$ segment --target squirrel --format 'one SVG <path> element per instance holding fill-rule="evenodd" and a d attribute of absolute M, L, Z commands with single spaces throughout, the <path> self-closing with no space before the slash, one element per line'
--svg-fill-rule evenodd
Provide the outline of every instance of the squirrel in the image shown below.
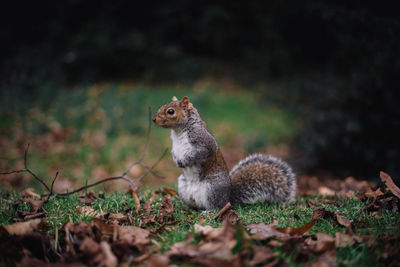
<path fill-rule="evenodd" d="M 159 126 L 171 129 L 172 149 L 171 153 L 175 164 L 184 170 L 178 179 L 178 194 L 182 202 L 190 208 L 205 210 L 219 209 L 225 206 L 228 202 L 232 204 L 253 203 L 260 201 L 277 202 L 287 202 L 295 196 L 296 186 L 296 178 L 290 166 L 279 159 L 267 154 L 253 154 L 242 160 L 229 172 L 221 151 L 215 139 L 200 116 L 197 110 L 185 95 L 180 101 L 174 96 L 170 102 L 161 106 L 151 120 Z"/>

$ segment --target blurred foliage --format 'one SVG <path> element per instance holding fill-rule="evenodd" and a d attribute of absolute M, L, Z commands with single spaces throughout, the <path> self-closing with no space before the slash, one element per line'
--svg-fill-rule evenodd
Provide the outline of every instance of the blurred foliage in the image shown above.
<path fill-rule="evenodd" d="M 274 146 L 288 142 L 293 138 L 297 127 L 296 118 L 272 103 L 259 103 L 254 94 L 241 90 L 235 93 L 216 92 L 212 86 L 198 87 L 195 91 L 189 87 L 174 88 L 164 87 L 154 87 L 129 83 L 113 84 L 103 83 L 84 88 L 77 88 L 69 90 L 54 90 L 52 97 L 37 95 L 29 100 L 22 90 L 18 96 L 16 90 L 11 98 L 4 90 L 0 99 L 0 149 L 2 153 L 0 160 L 0 171 L 23 168 L 23 152 L 28 142 L 32 144 L 28 159 L 29 166 L 49 183 L 56 171 L 60 170 L 60 176 L 56 182 L 56 191 L 63 191 L 84 183 L 119 174 L 131 163 L 137 159 L 145 141 L 146 129 L 150 121 L 148 109 L 153 113 L 163 104 L 169 101 L 173 95 L 180 97 L 188 95 L 217 139 L 223 150 L 227 149 L 227 160 L 231 165 L 239 160 L 242 155 L 242 145 L 249 148 L 248 152 L 265 150 L 269 146 Z M 170 131 L 153 125 L 145 163 L 150 164 L 156 161 L 164 149 L 171 146 Z M 152 186 L 168 183 L 174 183 L 180 171 L 173 163 L 171 158 L 168 154 L 156 169 L 167 179 L 162 180 L 150 176 L 145 179 L 145 184 Z M 3 176 L 0 184 L 5 187 L 22 187 L 28 185 L 41 186 L 26 175 L 18 175 Z M 104 189 L 125 190 L 121 181 L 121 185 L 112 183 L 105 185 Z M 137 177 L 144 172 L 144 168 L 134 168 L 131 173 L 132 177 Z M 257 135 L 264 142 L 254 145 L 252 137 Z M 20 102 L 24 97 L 28 100 Z"/>
<path fill-rule="evenodd" d="M 217 77 L 230 77 L 245 88 L 255 88 L 261 104 L 276 101 L 278 106 L 288 108 L 302 119 L 303 128 L 295 142 L 297 164 L 304 170 L 312 172 L 318 169 L 330 171 L 339 176 L 353 175 L 367 177 L 375 176 L 382 169 L 400 178 L 400 140 L 400 116 L 397 102 L 399 95 L 397 88 L 400 70 L 400 22 L 395 1 L 387 1 L 381 4 L 374 1 L 250 1 L 206 1 L 192 2 L 184 0 L 140 2 L 117 0 L 112 2 L 71 0 L 61 2 L 49 1 L 36 2 L 20 0 L 6 2 L 0 11 L 0 29 L 5 38 L 0 44 L 0 78 L 2 113 L 17 110 L 20 114 L 29 112 L 30 103 L 37 98 L 43 107 L 54 106 L 58 88 L 70 88 L 77 84 L 84 87 L 103 81 L 126 79 L 163 84 L 170 82 L 192 87 L 193 83 L 206 76 Z M 122 114 L 122 121 L 128 119 L 121 110 L 130 109 L 126 114 L 143 113 L 145 109 L 140 110 L 111 93 L 102 100 L 108 120 L 107 133 L 117 133 L 124 124 L 116 119 Z M 55 115 L 55 122 L 72 119 L 81 130 L 87 122 L 74 113 L 72 101 L 86 101 L 81 92 L 75 91 L 62 100 L 64 105 L 72 105 L 70 113 Z M 221 117 L 234 117 L 245 122 L 240 113 L 232 113 L 228 103 L 219 107 L 215 103 L 206 107 L 212 113 L 220 112 Z M 255 132 L 252 141 L 246 144 L 246 150 L 252 151 L 270 140 Z M 2 115 L 2 125 L 9 125 L 13 119 Z M 129 125 L 128 131 L 141 131 L 138 125 Z M 43 131 L 45 126 L 35 125 L 37 132 Z M 209 101 L 206 95 L 196 101 Z"/>

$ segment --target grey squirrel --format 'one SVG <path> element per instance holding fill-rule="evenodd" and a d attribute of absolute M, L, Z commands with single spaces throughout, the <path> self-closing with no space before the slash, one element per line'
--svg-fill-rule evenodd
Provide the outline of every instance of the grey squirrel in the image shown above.
<path fill-rule="evenodd" d="M 253 154 L 240 161 L 229 173 L 226 163 L 215 139 L 208 130 L 205 123 L 201 118 L 197 110 L 189 100 L 186 96 L 179 100 L 175 97 L 168 103 L 160 107 L 152 119 L 159 126 L 171 129 L 172 149 L 173 162 L 184 171 L 178 178 L 178 193 L 182 202 L 191 208 L 207 210 L 223 208 L 229 201 L 233 204 L 246 203 L 254 203 L 259 201 L 278 202 L 285 202 L 290 200 L 294 197 L 296 189 L 296 178 L 288 164 L 272 156 L 265 154 Z"/>

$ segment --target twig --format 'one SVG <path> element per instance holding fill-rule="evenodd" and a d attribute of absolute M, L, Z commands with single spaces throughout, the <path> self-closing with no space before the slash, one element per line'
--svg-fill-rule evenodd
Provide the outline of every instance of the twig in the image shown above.
<path fill-rule="evenodd" d="M 216 219 L 225 213 L 225 212 L 231 208 L 231 204 L 229 201 L 214 217 L 214 219 Z"/>
<path fill-rule="evenodd" d="M 56 178 L 57 179 L 59 172 L 60 171 L 57 171 L 53 179 L 50 190 L 50 193 L 49 193 L 46 201 L 49 201 L 50 197 L 53 195 L 53 189 Z"/>
<path fill-rule="evenodd" d="M 19 170 L 15 170 L 4 172 L 0 172 L 0 175 L 5 175 L 14 173 L 18 173 L 27 172 L 44 186 L 49 193 L 47 194 L 42 194 L 41 197 L 48 197 L 47 202 L 51 196 L 60 197 L 65 197 L 81 191 L 98 185 L 107 182 L 115 180 L 123 180 L 129 183 L 133 187 L 131 188 L 136 188 L 138 184 L 144 177 L 150 173 L 158 177 L 162 177 L 153 172 L 153 170 L 166 154 L 169 149 L 165 149 L 163 153 L 160 157 L 152 166 L 148 166 L 142 162 L 147 152 L 147 149 L 149 142 L 151 130 L 151 111 L 149 107 L 149 122 L 146 135 L 146 141 L 143 148 L 138 160 L 129 165 L 129 167 L 119 176 L 105 178 L 101 180 L 91 184 L 86 185 L 72 191 L 65 193 L 54 193 L 53 191 L 55 180 L 57 179 L 59 172 L 57 171 L 50 187 L 32 171 L 27 167 L 27 155 L 30 145 L 28 144 L 24 154 L 24 169 Z M 147 171 L 137 178 L 133 180 L 126 176 L 129 172 L 135 165 L 139 165 L 146 169 Z"/>

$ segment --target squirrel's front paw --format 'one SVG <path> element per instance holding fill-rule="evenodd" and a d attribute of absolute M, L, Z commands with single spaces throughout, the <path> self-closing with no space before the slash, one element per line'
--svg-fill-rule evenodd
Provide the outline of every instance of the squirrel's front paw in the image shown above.
<path fill-rule="evenodd" d="M 177 166 L 181 168 L 184 168 L 184 166 L 181 160 L 177 160 L 176 163 Z"/>

